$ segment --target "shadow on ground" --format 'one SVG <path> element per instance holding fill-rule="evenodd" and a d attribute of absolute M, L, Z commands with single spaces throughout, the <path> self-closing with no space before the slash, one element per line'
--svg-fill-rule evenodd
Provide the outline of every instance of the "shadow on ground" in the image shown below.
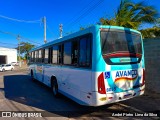
<path fill-rule="evenodd" d="M 104 116 L 111 116 L 112 113 L 120 112 L 121 111 L 109 109 L 114 105 L 112 104 L 98 107 L 94 107 L 82 106 L 78 104 L 73 101 L 62 95 L 59 96 L 59 98 L 55 98 L 52 94 L 50 88 L 37 81 L 33 82 L 29 76 L 25 75 L 14 75 L 10 76 L 4 76 L 4 89 L 5 97 L 10 100 L 27 105 L 28 106 L 35 107 L 44 111 L 48 111 L 43 114 L 47 114 L 53 116 L 75 117 L 84 116 L 82 115 L 89 116 L 97 116 L 95 117 Z"/>

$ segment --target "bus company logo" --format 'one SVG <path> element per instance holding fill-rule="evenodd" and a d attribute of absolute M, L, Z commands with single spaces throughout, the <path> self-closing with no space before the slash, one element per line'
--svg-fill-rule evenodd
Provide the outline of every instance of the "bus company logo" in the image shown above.
<path fill-rule="evenodd" d="M 116 71 L 115 77 L 115 81 L 114 82 L 117 87 L 123 89 L 123 90 L 127 90 L 133 88 L 133 86 L 135 83 L 138 76 L 137 70 L 126 70 L 122 71 Z"/>
<path fill-rule="evenodd" d="M 115 80 L 115 82 L 122 80 L 126 80 L 133 81 L 137 78 L 138 74 L 137 75 L 137 70 L 125 70 L 123 71 L 116 71 Z"/>

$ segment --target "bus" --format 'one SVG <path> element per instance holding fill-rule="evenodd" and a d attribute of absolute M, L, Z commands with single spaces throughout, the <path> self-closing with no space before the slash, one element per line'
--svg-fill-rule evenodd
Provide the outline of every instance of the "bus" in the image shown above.
<path fill-rule="evenodd" d="M 141 33 L 135 30 L 127 28 L 116 26 L 95 25 L 88 28 L 79 31 L 64 37 L 52 41 L 35 48 L 30 51 L 30 58 L 29 71 L 32 79 L 35 79 L 41 82 L 50 87 L 52 91 L 54 96 L 58 96 L 59 93 L 64 95 L 68 97 L 74 101 L 82 105 L 91 106 L 99 106 L 103 105 L 117 102 L 129 99 L 134 97 L 139 96 L 144 94 L 145 84 L 145 73 L 144 54 L 142 38 Z"/>

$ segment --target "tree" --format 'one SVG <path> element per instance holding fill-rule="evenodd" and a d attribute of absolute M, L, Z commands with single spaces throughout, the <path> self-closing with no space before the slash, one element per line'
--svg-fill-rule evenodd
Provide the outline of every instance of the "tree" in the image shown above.
<path fill-rule="evenodd" d="M 27 42 L 20 42 L 20 54 L 25 54 L 25 59 L 29 58 L 28 57 L 28 55 L 29 51 L 36 45 L 31 44 Z M 19 47 L 15 48 L 19 51 Z"/>
<path fill-rule="evenodd" d="M 156 26 L 154 27 L 160 27 L 160 19 L 159 17 L 156 21 Z"/>
<path fill-rule="evenodd" d="M 90 24 L 85 26 L 80 26 L 80 30 L 83 30 L 92 26 L 94 25 Z"/>
<path fill-rule="evenodd" d="M 100 23 L 103 25 L 113 25 L 126 27 L 134 29 L 138 29 L 139 26 L 143 23 L 152 23 L 156 22 L 156 19 L 158 14 L 157 10 L 155 10 L 152 6 L 148 6 L 143 3 L 145 2 L 134 3 L 130 0 L 121 0 L 121 2 L 113 18 L 110 19 L 106 18 L 102 18 L 100 19 Z"/>
<path fill-rule="evenodd" d="M 143 34 L 143 38 L 151 38 L 160 37 L 160 28 L 158 27 L 152 27 L 154 28 L 149 28 L 142 30 L 139 31 Z"/>

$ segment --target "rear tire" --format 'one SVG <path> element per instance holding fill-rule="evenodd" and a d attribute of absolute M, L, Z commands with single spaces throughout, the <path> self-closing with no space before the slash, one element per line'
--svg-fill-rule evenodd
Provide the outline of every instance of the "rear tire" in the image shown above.
<path fill-rule="evenodd" d="M 11 68 L 11 72 L 13 69 L 14 68 Z"/>
<path fill-rule="evenodd" d="M 2 69 L 2 72 L 6 71 L 4 70 L 6 69 Z"/>
<path fill-rule="evenodd" d="M 58 88 L 58 84 L 56 79 L 53 79 L 52 81 L 51 88 L 54 96 L 57 97 L 59 96 Z"/>
<path fill-rule="evenodd" d="M 31 73 L 31 80 L 34 81 L 35 81 L 33 72 L 32 69 L 30 75 Z"/>

